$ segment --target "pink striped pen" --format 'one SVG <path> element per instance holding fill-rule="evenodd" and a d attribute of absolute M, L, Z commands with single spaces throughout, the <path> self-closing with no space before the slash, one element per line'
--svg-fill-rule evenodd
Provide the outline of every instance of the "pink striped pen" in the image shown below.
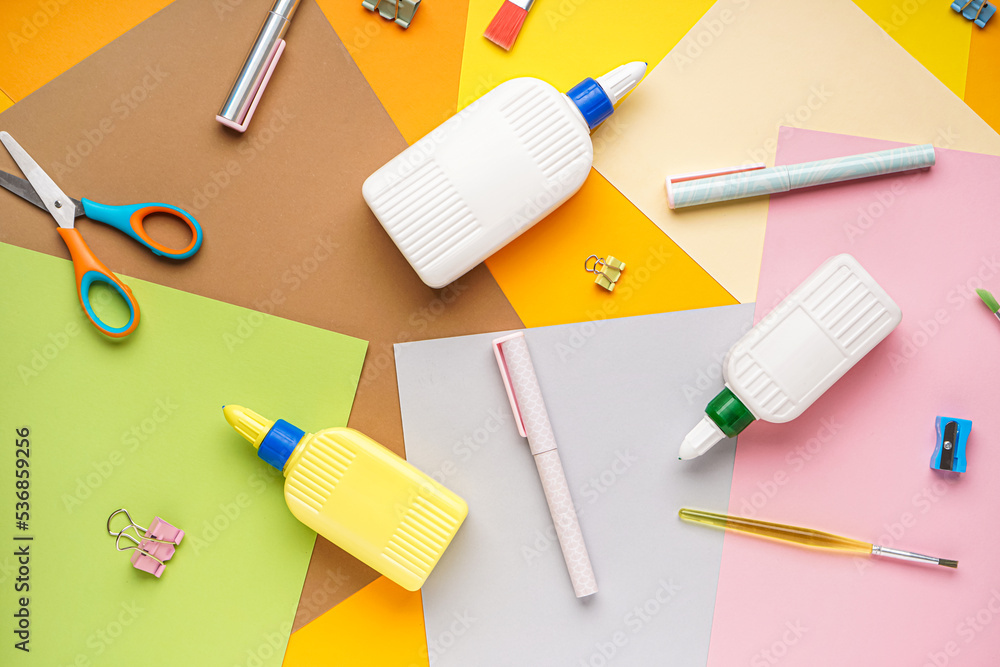
<path fill-rule="evenodd" d="M 576 597 L 580 598 L 596 593 L 598 588 L 556 445 L 555 439 L 523 332 L 518 332 L 493 341 L 493 347 L 520 435 L 526 437 L 538 470 L 546 499 Z"/>

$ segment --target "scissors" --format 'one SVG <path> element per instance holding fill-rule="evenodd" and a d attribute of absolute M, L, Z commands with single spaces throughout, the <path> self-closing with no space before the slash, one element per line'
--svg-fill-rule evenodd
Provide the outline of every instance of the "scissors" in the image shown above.
<path fill-rule="evenodd" d="M 59 233 L 69 250 L 74 267 L 79 300 L 88 318 L 102 333 L 115 338 L 122 338 L 134 332 L 140 318 L 140 309 L 129 287 L 122 282 L 94 255 L 74 225 L 75 218 L 85 216 L 90 219 L 111 226 L 136 240 L 157 255 L 178 260 L 189 258 L 201 248 L 203 235 L 200 225 L 192 216 L 182 209 L 162 203 L 149 203 L 121 206 L 109 206 L 86 199 L 76 200 L 67 196 L 7 132 L 0 132 L 0 139 L 28 180 L 0 171 L 0 186 L 48 212 L 55 218 Z M 192 234 L 192 239 L 186 247 L 179 249 L 169 248 L 152 239 L 143 228 L 144 220 L 153 213 L 163 213 L 171 215 L 186 223 Z M 94 283 L 105 283 L 114 289 L 127 304 L 130 312 L 129 320 L 124 326 L 116 327 L 106 324 L 95 313 L 90 301 L 89 290 Z"/>

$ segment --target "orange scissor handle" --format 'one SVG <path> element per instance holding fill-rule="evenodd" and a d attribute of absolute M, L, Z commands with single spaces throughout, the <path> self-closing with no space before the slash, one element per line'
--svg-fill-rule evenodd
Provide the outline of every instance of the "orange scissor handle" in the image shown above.
<path fill-rule="evenodd" d="M 140 311 L 129 287 L 122 282 L 96 257 L 83 239 L 79 231 L 74 228 L 58 228 L 58 232 L 69 250 L 74 266 L 80 303 L 91 322 L 103 333 L 113 338 L 122 338 L 132 333 L 139 323 Z M 128 306 L 130 311 L 129 321 L 122 327 L 113 327 L 101 321 L 92 308 L 89 295 L 90 286 L 96 282 L 102 282 L 114 288 Z"/>

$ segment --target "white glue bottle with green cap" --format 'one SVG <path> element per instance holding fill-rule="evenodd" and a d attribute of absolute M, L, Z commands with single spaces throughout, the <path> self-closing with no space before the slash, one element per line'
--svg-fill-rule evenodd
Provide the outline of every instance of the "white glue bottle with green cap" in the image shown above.
<path fill-rule="evenodd" d="M 723 361 L 724 388 L 708 405 L 705 416 L 690 432 L 681 444 L 679 458 L 683 460 L 700 456 L 725 437 L 734 437 L 756 419 L 782 424 L 797 417 L 891 332 L 901 321 L 901 311 L 888 295 L 850 254 L 831 257 L 734 345 Z"/>
<path fill-rule="evenodd" d="M 600 77 L 586 79 L 565 93 L 540 79 L 527 77 L 512 79 L 497 86 L 381 167 L 364 182 L 361 192 L 373 213 L 424 283 L 438 289 L 454 281 L 553 211 L 581 188 L 592 168 L 594 153 L 590 132 L 615 112 L 615 105 L 639 83 L 646 71 L 646 63 L 632 61 Z"/>

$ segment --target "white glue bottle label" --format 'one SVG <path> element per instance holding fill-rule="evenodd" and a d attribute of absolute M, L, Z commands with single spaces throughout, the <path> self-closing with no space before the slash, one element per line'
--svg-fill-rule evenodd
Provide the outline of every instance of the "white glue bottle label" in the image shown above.
<path fill-rule="evenodd" d="M 901 311 L 888 295 L 850 254 L 831 257 L 731 348 L 723 362 L 725 388 L 707 405 L 705 418 L 684 438 L 678 457 L 683 460 L 700 456 L 725 437 L 734 437 L 757 418 L 776 423 L 787 422 L 798 416 L 891 332 L 901 321 Z"/>
<path fill-rule="evenodd" d="M 362 193 L 371 210 L 422 280 L 431 287 L 440 288 L 457 279 L 561 205 L 582 186 L 593 164 L 593 146 L 589 132 L 613 113 L 615 104 L 634 88 L 645 74 L 647 64 L 633 61 L 597 79 L 587 79 L 565 94 L 537 78 L 518 78 L 503 83 L 448 120 L 372 174 L 363 184 Z"/>

